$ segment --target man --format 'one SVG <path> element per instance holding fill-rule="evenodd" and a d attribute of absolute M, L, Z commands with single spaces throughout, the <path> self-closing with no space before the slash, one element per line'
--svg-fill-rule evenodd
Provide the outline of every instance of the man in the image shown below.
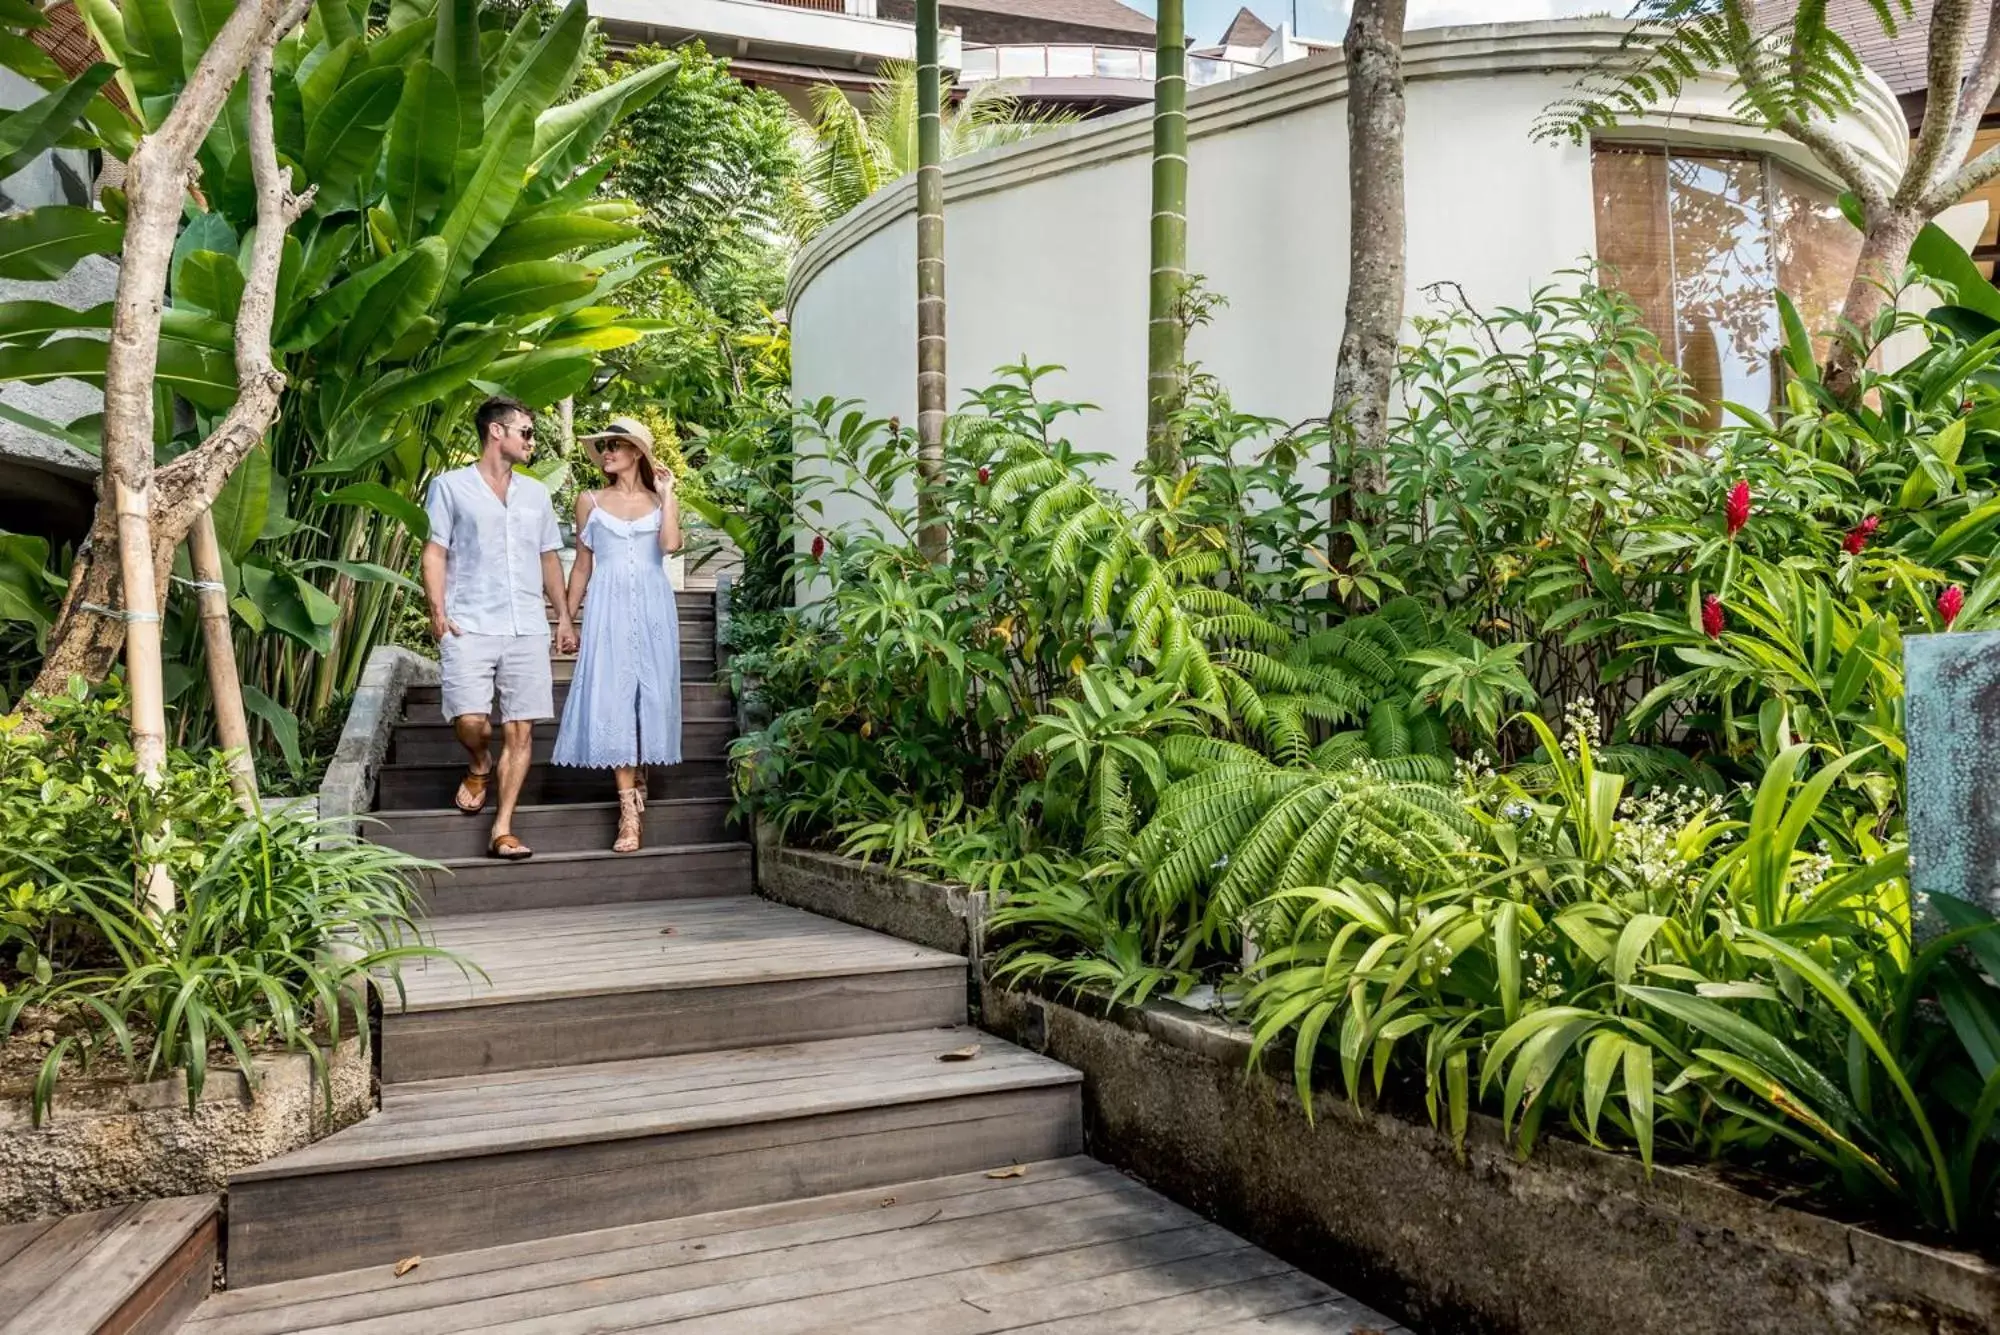
<path fill-rule="evenodd" d="M 503 748 L 497 765 L 498 805 L 489 843 L 490 855 L 507 860 L 526 859 L 533 851 L 510 830 L 516 805 L 530 765 L 534 722 L 554 718 L 550 639 L 544 601 L 557 610 L 556 644 L 563 653 L 575 652 L 577 637 L 565 603 L 558 551 L 561 541 L 549 493 L 540 482 L 514 470 L 533 456 L 534 428 L 531 413 L 514 398 L 489 398 L 474 414 L 482 451 L 476 463 L 438 476 L 427 498 L 430 533 L 421 559 L 432 632 L 440 644 L 442 710 L 469 756 L 468 768 L 453 801 L 470 816 L 483 810 L 495 768 L 491 753 L 496 707 Z"/>

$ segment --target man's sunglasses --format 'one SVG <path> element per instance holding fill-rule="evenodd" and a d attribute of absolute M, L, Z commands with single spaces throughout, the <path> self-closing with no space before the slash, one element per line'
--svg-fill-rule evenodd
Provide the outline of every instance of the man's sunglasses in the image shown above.
<path fill-rule="evenodd" d="M 524 440 L 531 441 L 535 438 L 535 427 L 530 423 L 514 425 L 510 428 Z"/>

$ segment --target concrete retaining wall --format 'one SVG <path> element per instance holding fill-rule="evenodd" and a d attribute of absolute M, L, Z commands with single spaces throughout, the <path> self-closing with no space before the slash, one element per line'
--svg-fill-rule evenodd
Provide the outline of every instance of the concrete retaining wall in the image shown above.
<path fill-rule="evenodd" d="M 1315 1095 L 1316 1122 L 1308 1122 L 1292 1086 L 1287 1053 L 1269 1070 L 1249 1070 L 1249 1031 L 1168 1002 L 1136 1008 L 1065 1004 L 987 981 L 976 1011 L 989 1031 L 1083 1071 L 1089 1151 L 1294 1263 L 1422 1329 L 1489 1335 L 1960 1335 L 2000 1331 L 2000 1268 L 1973 1255 L 1916 1245 L 1746 1193 L 1707 1169 L 1660 1166 L 1649 1179 L 1638 1160 L 1550 1136 L 1526 1163 L 1516 1160 L 1494 1119 L 1476 1115 L 1462 1164 L 1446 1137 L 1421 1120 L 1352 1108 L 1330 1089 Z M 767 830 L 760 835 L 759 884 L 768 896 L 985 962 L 985 896 L 909 878 L 837 856 L 779 847 Z"/>
<path fill-rule="evenodd" d="M 351 1038 L 330 1055 L 332 1109 L 305 1053 L 279 1053 L 258 1061 L 259 1083 L 254 1095 L 240 1071 L 212 1071 L 193 1113 L 189 1113 L 184 1075 L 139 1085 L 101 1086 L 79 1080 L 58 1086 L 53 1110 L 37 1129 L 27 1099 L 0 1099 L 0 1223 L 93 1210 L 122 1202 L 223 1191 L 230 1171 L 294 1150 L 365 1118 L 373 1109 L 370 1059 Z"/>
<path fill-rule="evenodd" d="M 395 722 L 401 715 L 404 696 L 412 685 L 437 683 L 438 663 L 395 645 L 378 645 L 370 654 L 333 757 L 323 778 L 318 799 L 318 815 L 330 821 L 342 821 L 351 832 L 355 816 L 372 810 L 376 775 L 386 755 Z"/>
<path fill-rule="evenodd" d="M 1307 1121 L 1287 1073 L 1248 1070 L 1249 1033 L 1165 1003 L 1096 1014 L 991 984 L 984 993 L 985 1028 L 1083 1071 L 1089 1151 L 1310 1271 L 1426 1330 L 1547 1335 L 1946 1335 L 2000 1330 L 2000 1269 L 1971 1255 L 1918 1246 L 1748 1195 L 1704 1171 L 1661 1166 L 1649 1180 L 1636 1160 L 1548 1137 L 1525 1164 L 1514 1157 L 1494 1119 L 1476 1116 L 1464 1164 L 1455 1159 L 1448 1138 L 1420 1122 L 1354 1109 L 1329 1090 L 1315 1094 L 1316 1125 Z"/>
<path fill-rule="evenodd" d="M 759 891 L 765 898 L 968 958 L 969 1003 L 977 1014 L 979 985 L 984 976 L 984 930 L 989 907 L 987 894 L 960 886 L 923 880 L 849 858 L 782 845 L 771 827 L 760 824 L 756 833 L 756 877 Z"/>

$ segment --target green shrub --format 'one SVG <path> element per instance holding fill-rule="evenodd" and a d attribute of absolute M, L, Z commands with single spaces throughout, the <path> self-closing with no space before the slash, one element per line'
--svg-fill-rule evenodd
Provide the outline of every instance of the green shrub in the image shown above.
<path fill-rule="evenodd" d="M 31 1042 L 29 1032 L 53 1034 L 32 1087 L 35 1113 L 46 1113 L 57 1079 L 115 1053 L 129 1072 L 151 1079 L 182 1069 L 191 1105 L 201 1092 L 214 1053 L 226 1053 L 254 1079 L 253 1052 L 277 1048 L 304 1051 L 323 1069 L 326 1050 L 350 1035 L 368 1041 L 366 985 L 372 975 L 394 983 L 403 961 L 442 953 L 421 943 L 409 873 L 423 865 L 395 851 L 340 835 L 315 820 L 288 813 L 247 816 L 235 805 L 220 756 L 174 755 L 157 790 L 136 777 L 120 697 L 91 694 L 79 685 L 66 697 L 46 701 L 47 729 L 30 732 L 18 714 L 0 718 L 0 1039 L 10 1046 Z M 163 917 L 146 912 L 138 886 L 144 867 L 165 866 L 179 890 L 179 906 Z"/>
<path fill-rule="evenodd" d="M 1931 350 L 1895 372 L 1867 371 L 1863 407 L 1843 408 L 1818 385 L 1796 328 L 1782 411 L 1714 428 L 1621 297 L 1586 280 L 1491 317 L 1460 309 L 1423 324 L 1405 358 L 1385 496 L 1350 497 L 1300 481 L 1328 438 L 1241 414 L 1200 378 L 1184 422 L 1189 471 L 1133 502 L 1101 486 L 1063 430 L 1080 406 L 1044 397 L 1046 368 L 1014 366 L 951 421 L 940 503 L 953 539 L 942 563 L 914 549 L 914 451 L 906 431 L 831 401 L 809 406 L 794 427 L 798 484 L 782 575 L 819 595 L 754 652 L 775 717 L 738 746 L 739 803 L 799 838 L 992 890 L 999 976 L 1137 1000 L 1215 984 L 1221 1004 L 1251 1019 L 1258 1047 L 1290 1046 L 1303 1095 L 1325 1056 L 1350 1099 L 1409 1083 L 1458 1139 L 1476 1106 L 1498 1114 L 1523 1154 L 1554 1125 L 1594 1143 L 1750 1164 L 1946 1231 L 1971 1232 L 1992 1219 L 2000 1167 L 2000 944 L 1982 911 L 1948 903 L 1937 946 L 1905 878 L 1902 636 L 1994 624 L 2000 574 L 1990 558 L 2000 505 L 1988 460 L 2000 423 L 1991 381 L 2000 341 L 1964 342 L 1933 326 Z M 828 525 L 835 504 L 866 524 Z M 1567 706 L 1561 737 L 1540 718 Z"/>

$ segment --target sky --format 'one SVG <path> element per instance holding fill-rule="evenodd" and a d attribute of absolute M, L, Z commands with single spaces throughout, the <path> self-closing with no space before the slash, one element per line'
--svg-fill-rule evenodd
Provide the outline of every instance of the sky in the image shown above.
<path fill-rule="evenodd" d="M 1516 21 L 1587 14 L 1624 13 L 1631 7 L 1627 0 L 1409 0 L 1407 23 L 1412 29 L 1460 23 Z M 1344 32 L 1347 7 L 1345 0 L 1247 0 L 1250 10 L 1272 27 L 1296 17 L 1295 31 L 1308 38 L 1338 39 Z M 1203 45 L 1214 43 L 1246 0 L 1185 0 L 1187 29 L 1191 38 Z M 1128 4 L 1149 14 L 1155 12 L 1155 0 L 1123 0 Z"/>

